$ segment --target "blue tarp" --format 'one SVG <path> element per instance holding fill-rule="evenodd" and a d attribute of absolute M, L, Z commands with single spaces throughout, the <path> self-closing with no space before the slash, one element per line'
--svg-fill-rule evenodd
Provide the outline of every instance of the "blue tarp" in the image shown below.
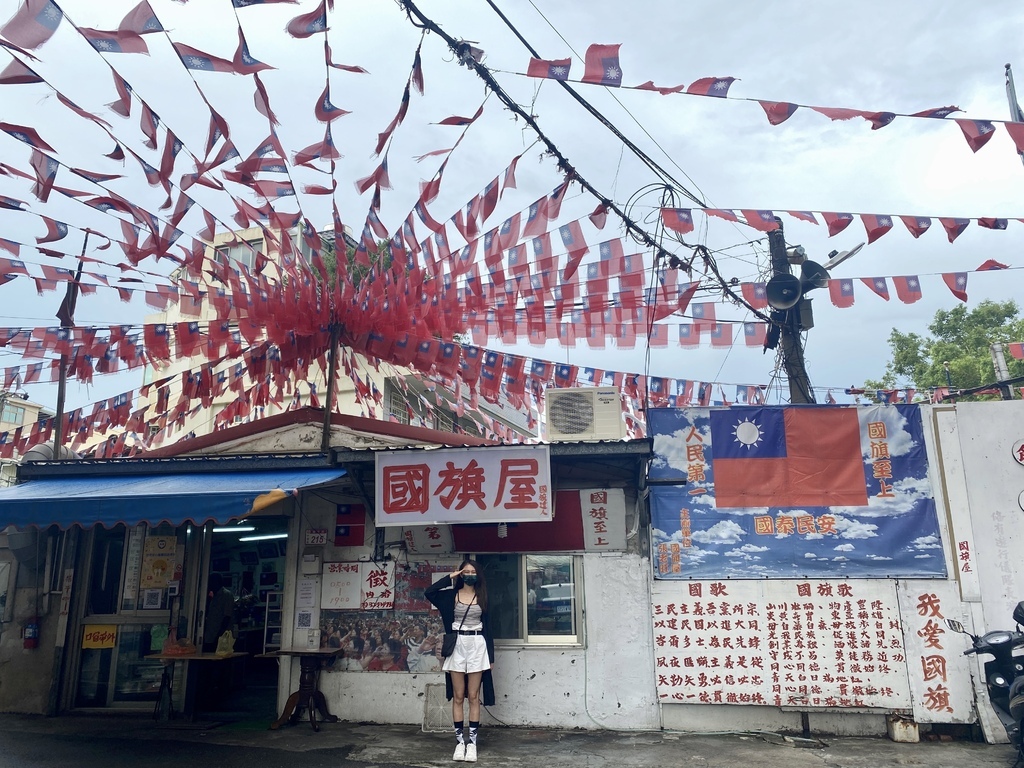
<path fill-rule="evenodd" d="M 0 490 L 0 529 L 10 525 L 20 528 L 56 525 L 65 528 L 75 525 L 89 527 L 98 523 L 108 528 L 121 522 L 131 526 L 143 522 L 154 524 L 165 522 L 176 525 L 189 521 L 200 524 L 210 521 L 221 523 L 243 517 L 252 511 L 255 504 L 258 508 L 303 488 L 327 484 L 345 475 L 344 469 L 323 469 L 118 476 L 82 477 L 37 480 Z"/>

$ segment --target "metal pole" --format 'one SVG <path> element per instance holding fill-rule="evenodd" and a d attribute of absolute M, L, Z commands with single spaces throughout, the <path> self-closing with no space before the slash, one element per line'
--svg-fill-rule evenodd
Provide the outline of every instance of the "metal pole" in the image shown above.
<path fill-rule="evenodd" d="M 84 266 L 84 256 L 86 252 L 89 236 L 88 230 L 84 238 L 83 245 L 75 277 L 67 286 L 65 297 L 58 310 L 56 316 L 61 322 L 61 328 L 74 328 L 74 315 L 78 294 L 79 284 Z M 68 362 L 67 355 L 62 353 L 60 360 L 57 399 L 54 420 L 53 460 L 60 460 L 63 441 L 62 428 L 66 391 L 67 368 Z"/>
<path fill-rule="evenodd" d="M 324 409 L 324 417 L 321 447 L 321 452 L 325 454 L 329 452 L 330 448 L 331 415 L 333 410 L 334 388 L 337 364 L 337 351 L 340 335 L 340 323 L 332 323 L 330 330 L 330 346 L 328 356 L 328 365 Z"/>
<path fill-rule="evenodd" d="M 1005 64 L 1006 88 L 1011 120 L 1015 122 L 1024 122 L 1024 113 L 1021 108 L 1016 96 L 1014 83 L 1011 68 L 1011 64 Z M 1021 160 L 1024 162 L 1024 153 L 1020 153 Z"/>
<path fill-rule="evenodd" d="M 780 345 L 784 366 L 789 382 L 791 404 L 800 404 L 815 403 L 805 365 L 799 322 L 800 303 L 788 310 L 772 310 L 771 319 L 780 326 Z M 773 276 L 792 274 L 786 251 L 785 238 L 781 221 L 777 218 L 778 228 L 767 233 L 769 245 Z"/>
<path fill-rule="evenodd" d="M 1004 382 L 1010 379 L 1010 376 L 1004 353 L 1004 345 L 1000 342 L 995 342 L 990 345 L 990 351 L 993 362 L 996 377 L 1000 391 L 1003 400 L 1013 400 L 1012 387 Z"/>

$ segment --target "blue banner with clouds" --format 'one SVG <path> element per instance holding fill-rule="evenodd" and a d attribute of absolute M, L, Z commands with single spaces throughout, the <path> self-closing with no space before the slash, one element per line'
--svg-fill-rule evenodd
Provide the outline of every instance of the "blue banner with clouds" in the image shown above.
<path fill-rule="evenodd" d="M 663 579 L 756 578 L 922 578 L 946 576 L 946 563 L 931 484 L 920 408 L 916 405 L 871 406 L 790 406 L 726 408 L 652 409 L 647 416 L 655 451 L 649 474 L 655 578 Z M 716 456 L 720 486 L 716 489 Z"/>

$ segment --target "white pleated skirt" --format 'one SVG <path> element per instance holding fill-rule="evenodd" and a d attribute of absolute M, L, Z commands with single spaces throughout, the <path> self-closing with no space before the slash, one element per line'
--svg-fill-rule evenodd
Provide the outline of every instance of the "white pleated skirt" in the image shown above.
<path fill-rule="evenodd" d="M 459 635 L 453 653 L 445 659 L 441 669 L 446 672 L 462 672 L 467 673 L 484 671 L 490 669 L 490 663 L 487 651 L 486 641 L 482 635 Z"/>

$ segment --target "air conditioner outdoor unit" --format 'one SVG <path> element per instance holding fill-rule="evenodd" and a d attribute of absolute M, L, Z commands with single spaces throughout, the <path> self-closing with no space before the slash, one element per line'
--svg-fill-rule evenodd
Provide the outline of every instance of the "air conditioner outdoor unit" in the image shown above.
<path fill-rule="evenodd" d="M 619 390 L 613 387 L 597 387 L 593 388 L 576 388 L 548 389 L 546 395 L 546 412 L 547 440 L 552 441 L 618 440 L 626 436 Z"/>

